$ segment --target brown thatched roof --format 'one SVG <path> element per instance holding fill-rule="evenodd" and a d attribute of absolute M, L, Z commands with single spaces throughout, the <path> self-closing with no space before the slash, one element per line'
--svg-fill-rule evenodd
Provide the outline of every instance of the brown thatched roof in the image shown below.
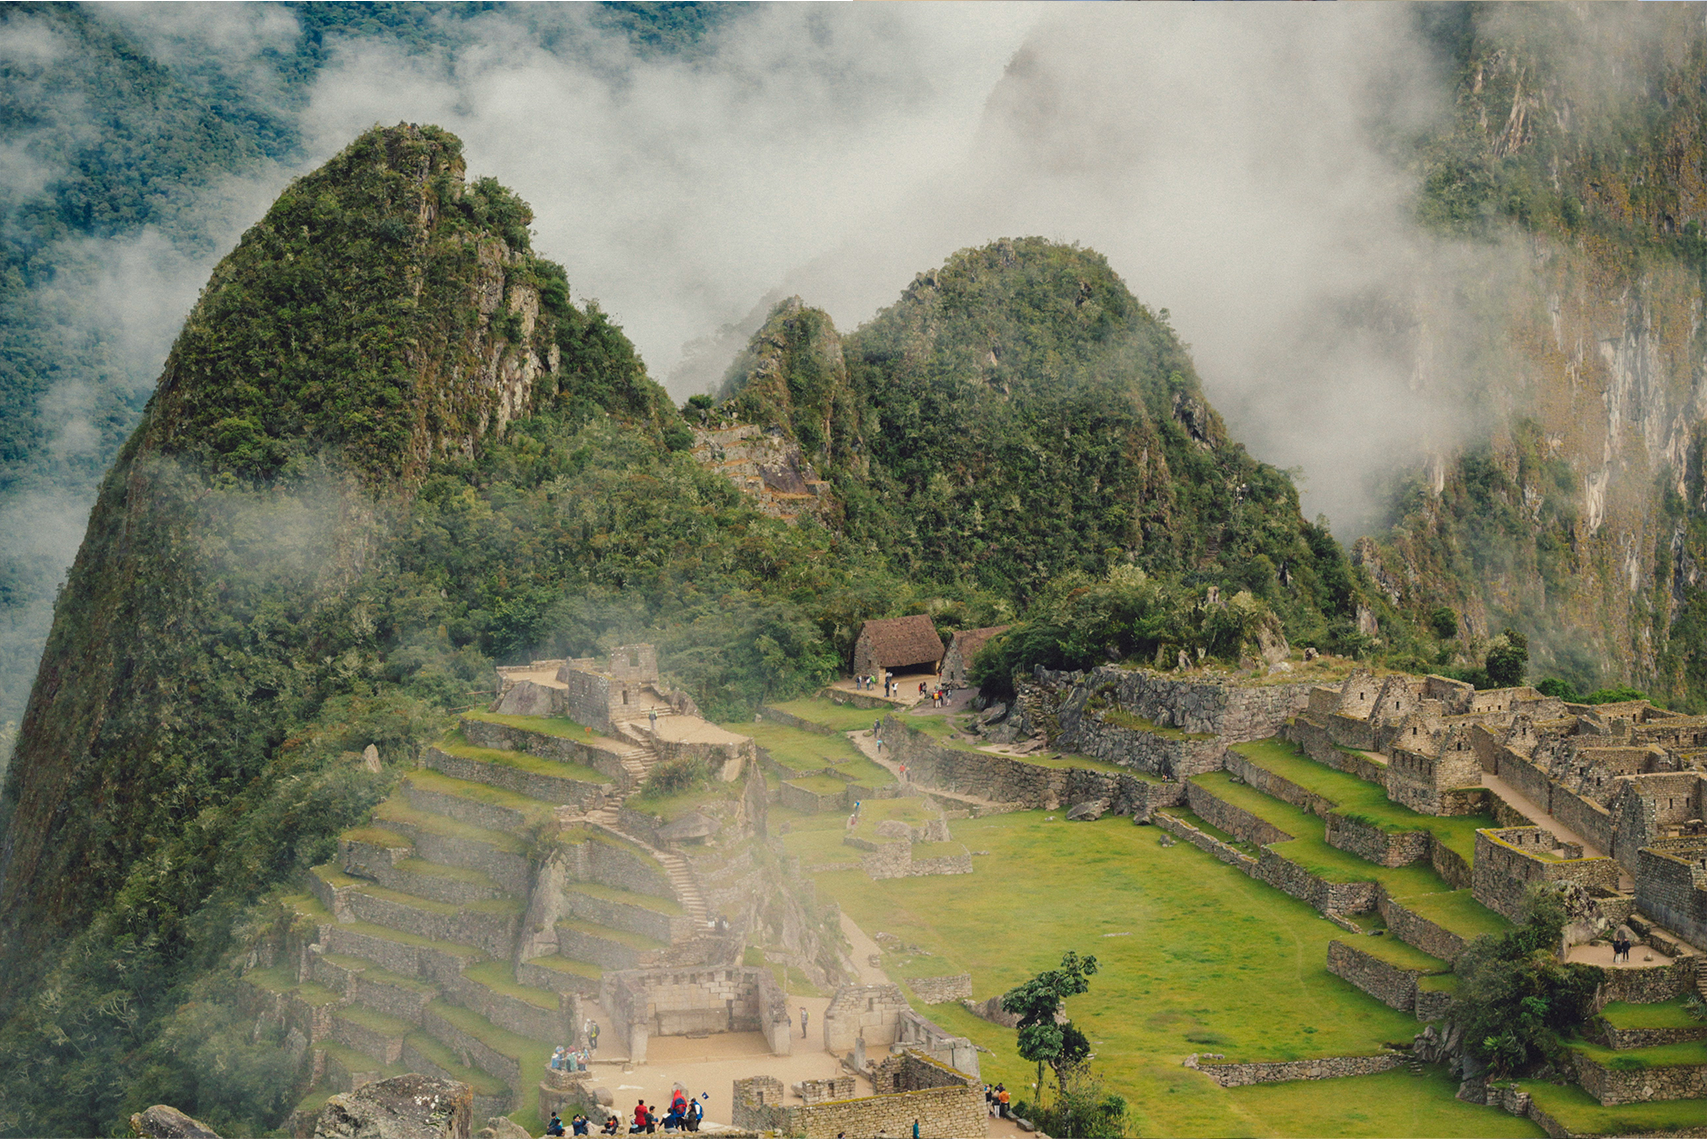
<path fill-rule="evenodd" d="M 997 635 L 1008 630 L 1012 626 L 1004 625 L 957 632 L 950 647 L 958 648 L 962 662 L 969 667 L 977 653 L 987 642 Z"/>
<path fill-rule="evenodd" d="M 910 616 L 865 621 L 859 638 L 870 646 L 875 665 L 887 668 L 939 662 L 943 655 L 943 645 L 929 616 L 921 614 Z"/>

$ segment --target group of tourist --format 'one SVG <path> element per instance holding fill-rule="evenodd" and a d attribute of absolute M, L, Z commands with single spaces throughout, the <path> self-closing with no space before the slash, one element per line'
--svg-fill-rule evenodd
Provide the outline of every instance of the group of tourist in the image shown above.
<path fill-rule="evenodd" d="M 1009 1109 L 1010 1095 L 1003 1084 L 998 1083 L 992 1087 L 988 1084 L 984 1085 L 984 1094 L 989 1115 L 993 1117 L 1004 1118 L 1009 1118 Z"/>
<path fill-rule="evenodd" d="M 550 1063 L 551 1070 L 561 1071 L 587 1071 L 590 1060 L 590 1050 L 570 1050 L 561 1045 L 554 1050 Z"/>
<path fill-rule="evenodd" d="M 568 1133 L 577 1136 L 586 1136 L 590 1134 L 591 1121 L 585 1115 L 578 1113 L 570 1121 Z M 554 1111 L 548 1123 L 545 1133 L 547 1137 L 559 1137 L 565 1135 L 565 1126 L 558 1113 Z M 621 1125 L 620 1119 L 616 1115 L 607 1113 L 607 1118 L 599 1134 L 606 1135 L 615 1135 L 619 1133 Z"/>
<path fill-rule="evenodd" d="M 697 1132 L 705 1114 L 701 1099 L 708 1098 L 708 1093 L 703 1093 L 699 1099 L 690 1098 L 683 1087 L 678 1084 L 673 1089 L 669 1110 L 660 1117 L 654 1104 L 649 1106 L 643 1099 L 637 1101 L 633 1114 L 633 1121 L 629 1128 L 629 1134 L 645 1133 L 652 1134 L 661 1128 L 665 1132 L 678 1131 Z"/>

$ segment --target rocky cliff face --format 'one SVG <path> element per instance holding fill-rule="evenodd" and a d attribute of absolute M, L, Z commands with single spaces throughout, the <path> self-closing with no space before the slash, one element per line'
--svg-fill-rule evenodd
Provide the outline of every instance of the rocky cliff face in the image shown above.
<path fill-rule="evenodd" d="M 1469 446 L 1433 459 L 1403 500 L 1398 528 L 1353 552 L 1382 593 L 1417 614 L 1442 603 L 1462 611 L 1467 641 L 1483 638 L 1511 623 L 1532 636 L 1532 676 L 1562 675 L 1583 689 L 1625 680 L 1692 703 L 1707 697 L 1698 583 L 1707 551 L 1700 450 L 1707 348 L 1702 339 L 1704 247 L 1698 233 L 1707 200 L 1702 171 L 1707 38 L 1698 15 L 1680 9 L 1604 12 L 1591 5 L 1538 9 L 1465 8 L 1435 30 L 1459 69 L 1456 118 L 1429 154 L 1424 217 L 1487 242 L 1502 271 L 1479 299 L 1489 326 L 1499 330 L 1479 356 L 1478 430 Z M 1422 335 L 1419 360 L 1449 350 Z"/>

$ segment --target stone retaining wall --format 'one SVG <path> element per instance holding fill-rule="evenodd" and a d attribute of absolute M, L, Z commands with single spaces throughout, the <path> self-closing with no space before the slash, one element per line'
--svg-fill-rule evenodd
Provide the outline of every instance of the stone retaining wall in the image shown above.
<path fill-rule="evenodd" d="M 563 1042 L 574 1041 L 578 1027 L 569 1014 L 567 998 L 560 998 L 557 1007 L 547 1009 L 494 990 L 465 977 L 459 977 L 453 984 L 446 986 L 447 995 L 454 997 L 454 1002 L 478 1013 L 499 1028 L 537 1040 Z"/>
<path fill-rule="evenodd" d="M 1364 913 L 1377 908 L 1380 886 L 1374 881 L 1339 883 L 1327 882 L 1271 850 L 1265 848 L 1259 854 L 1255 877 L 1284 892 L 1307 903 L 1319 911 L 1346 914 Z"/>
<path fill-rule="evenodd" d="M 906 984 L 920 1000 L 927 1004 L 937 1004 L 970 1000 L 972 996 L 971 978 L 969 972 L 954 975 L 908 979 Z"/>
<path fill-rule="evenodd" d="M 1455 1001 L 1454 997 L 1448 992 L 1430 990 L 1419 987 L 1416 997 L 1415 1014 L 1419 1022 L 1429 1023 L 1442 1021 L 1451 1014 Z"/>
<path fill-rule="evenodd" d="M 506 959 L 513 954 L 521 915 L 515 912 L 490 913 L 462 908 L 451 914 L 440 913 L 354 890 L 346 895 L 351 911 L 358 920 L 429 939 L 477 947 L 495 958 Z"/>
<path fill-rule="evenodd" d="M 425 765 L 450 777 L 488 785 L 553 804 L 580 806 L 595 798 L 602 798 L 613 784 L 576 779 L 567 774 L 542 774 L 498 763 L 473 760 L 455 756 L 436 747 L 429 747 L 425 754 Z M 453 811 L 473 814 L 498 812 L 516 818 L 514 822 L 474 822 L 472 817 L 461 820 L 491 829 L 508 830 L 521 823 L 520 813 L 414 788 L 411 798 L 418 794 L 430 798 L 435 805 L 425 808 L 458 817 Z"/>
<path fill-rule="evenodd" d="M 1328 946 L 1327 970 L 1397 1011 L 1412 1012 L 1416 1007 L 1420 970 L 1407 970 L 1334 939 Z"/>
<path fill-rule="evenodd" d="M 597 924 L 642 935 L 657 941 L 670 943 L 678 932 L 685 936 L 690 934 L 691 921 L 682 915 L 671 916 L 634 903 L 596 897 L 591 894 L 578 891 L 571 886 L 563 891 L 564 902 L 570 914 Z"/>
<path fill-rule="evenodd" d="M 1378 892 L 1376 908 L 1386 922 L 1393 935 L 1416 948 L 1450 963 L 1463 953 L 1468 944 L 1462 937 L 1413 912 L 1391 898 L 1383 890 Z"/>
<path fill-rule="evenodd" d="M 1194 783 L 1186 783 L 1185 788 L 1186 801 L 1192 812 L 1213 826 L 1257 846 L 1265 846 L 1272 843 L 1289 841 L 1293 836 L 1253 814 L 1216 797 L 1212 792 Z"/>
<path fill-rule="evenodd" d="M 788 727 L 818 735 L 831 736 L 839 734 L 834 729 L 799 717 L 780 709 L 766 705 L 761 705 L 758 712 L 762 718 Z"/>
<path fill-rule="evenodd" d="M 486 829 L 507 832 L 519 830 L 526 826 L 527 818 L 521 811 L 453 794 L 447 794 L 416 785 L 411 778 L 405 777 L 403 788 L 408 803 L 417 810 L 444 815 L 456 821 Z M 451 757 L 437 748 L 429 748 L 426 757 L 427 766 L 432 767 L 434 754 L 459 764 L 472 762 Z"/>
<path fill-rule="evenodd" d="M 475 1094 L 472 1117 L 477 1119 L 506 1114 L 514 1109 L 517 1095 L 512 1091 L 498 1096 Z M 411 1071 L 450 1080 L 457 1079 L 456 1075 L 441 1068 L 424 1055 L 406 1043 L 403 1050 L 402 1064 Z M 313 1134 L 311 1130 L 304 1134 Z"/>
<path fill-rule="evenodd" d="M 520 1059 L 503 1054 L 472 1035 L 459 1028 L 430 1008 L 425 1014 L 423 1023 L 428 1033 L 458 1054 L 469 1058 L 474 1066 L 502 1080 L 513 1089 L 523 1086 Z"/>
<path fill-rule="evenodd" d="M 488 876 L 504 891 L 513 895 L 526 896 L 529 882 L 529 866 L 526 858 L 481 841 L 432 833 L 394 820 L 386 824 L 386 829 L 395 831 L 410 840 L 419 857 L 431 862 L 480 871 Z"/>
<path fill-rule="evenodd" d="M 785 780 L 778 786 L 778 802 L 780 806 L 808 813 L 816 813 L 832 811 L 838 812 L 850 806 L 847 788 L 833 792 L 817 792 Z"/>
<path fill-rule="evenodd" d="M 1225 770 L 1258 791 L 1321 818 L 1327 819 L 1336 808 L 1336 804 L 1324 797 L 1314 793 L 1260 766 L 1238 751 L 1229 749 L 1225 758 Z"/>
<path fill-rule="evenodd" d="M 1584 1089 L 1605 1107 L 1659 1100 L 1693 1099 L 1707 1096 L 1707 1065 L 1685 1065 L 1670 1067 L 1623 1070 L 1604 1067 L 1577 1050 L 1571 1054 L 1578 1081 Z"/>
<path fill-rule="evenodd" d="M 427 946 L 412 945 L 366 934 L 343 925 L 333 924 L 321 927 L 321 936 L 327 950 L 331 952 L 364 957 L 395 973 L 416 979 L 445 983 L 459 974 L 466 962 L 465 958 Z"/>
<path fill-rule="evenodd" d="M 1656 1003 L 1668 1000 L 1695 990 L 1703 957 L 1694 956 L 1679 959 L 1668 965 L 1650 968 L 1601 969 L 1601 985 L 1596 991 L 1593 1007 L 1596 1013 L 1608 1003 L 1615 1001 L 1634 1003 Z"/>
<path fill-rule="evenodd" d="M 1155 814 L 1151 820 L 1166 832 L 1203 850 L 1223 862 L 1253 876 L 1257 861 L 1254 857 L 1236 849 L 1217 838 L 1204 832 L 1181 819 L 1164 812 Z"/>
<path fill-rule="evenodd" d="M 1331 768 L 1357 777 L 1378 785 L 1385 785 L 1385 766 L 1363 755 L 1345 750 L 1336 745 L 1326 728 L 1302 716 L 1291 719 L 1279 733 L 1282 738 L 1299 746 L 1313 759 Z"/>
<path fill-rule="evenodd" d="M 1222 743 L 1254 741 L 1275 735 L 1289 718 L 1305 708 L 1311 683 L 1255 685 L 1197 677 L 1185 678 L 1143 669 L 1134 670 L 1111 664 L 1097 668 L 1088 674 L 1036 669 L 1036 682 L 1058 688 L 1082 687 L 1089 694 L 1101 691 L 1109 702 L 1164 727 L 1221 737 Z"/>
<path fill-rule="evenodd" d="M 1095 712 L 1080 714 L 1078 709 L 1067 706 L 1058 711 L 1063 730 L 1053 742 L 1056 746 L 1097 759 L 1142 771 L 1170 780 L 1183 780 L 1192 775 L 1220 769 L 1226 749 L 1225 744 L 1217 738 L 1201 739 L 1178 738 L 1104 722 Z"/>
<path fill-rule="evenodd" d="M 618 783 L 626 785 L 628 777 L 618 753 L 620 748 L 614 744 L 602 746 L 590 738 L 583 742 L 570 737 L 558 736 L 464 716 L 459 722 L 464 735 L 473 746 L 500 750 L 524 752 L 542 758 L 581 764 L 590 767 Z"/>
<path fill-rule="evenodd" d="M 1585 1026 L 1583 1034 L 1588 1039 L 1614 1049 L 1623 1050 L 1703 1040 L 1707 1040 L 1707 1025 L 1653 1028 L 1617 1028 L 1597 1016 Z"/>
<path fill-rule="evenodd" d="M 1374 1056 L 1348 1057 L 1328 1057 L 1310 1060 L 1275 1062 L 1231 1063 L 1199 1061 L 1193 1055 L 1184 1065 L 1202 1071 L 1222 1087 L 1235 1087 L 1266 1083 L 1339 1078 L 1380 1073 L 1400 1066 L 1402 1059 L 1393 1053 Z"/>
<path fill-rule="evenodd" d="M 966 1138 L 986 1135 L 989 1119 L 977 1081 L 911 1050 L 887 1059 L 874 1070 L 874 1087 L 888 1089 L 871 1096 L 787 1106 L 781 1082 L 767 1076 L 735 1081 L 733 1122 L 736 1127 L 816 1139 L 828 1139 L 840 1135 L 911 1135 L 915 1120 L 921 1136 Z"/>
<path fill-rule="evenodd" d="M 1473 884 L 1473 871 L 1471 865 L 1463 857 L 1440 841 L 1436 839 L 1431 842 L 1430 853 L 1430 863 L 1445 882 L 1454 889 L 1470 888 Z"/>
<path fill-rule="evenodd" d="M 1375 825 L 1353 817 L 1329 813 L 1325 820 L 1325 840 L 1328 845 L 1354 854 L 1377 865 L 1388 867 L 1404 866 L 1429 858 L 1434 844 L 1432 834 L 1422 831 L 1388 832 Z"/>
<path fill-rule="evenodd" d="M 1181 785 L 1085 768 L 1058 768 L 1026 763 L 1023 759 L 948 747 L 894 716 L 884 719 L 882 737 L 894 760 L 907 764 L 912 782 L 924 789 L 935 789 L 1023 807 L 1053 810 L 1079 801 L 1109 800 L 1111 813 L 1145 819 L 1156 807 L 1177 804 L 1183 793 Z"/>

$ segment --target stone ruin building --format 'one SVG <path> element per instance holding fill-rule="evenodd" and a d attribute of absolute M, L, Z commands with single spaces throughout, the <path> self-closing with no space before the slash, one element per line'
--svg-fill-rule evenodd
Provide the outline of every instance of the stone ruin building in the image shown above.
<path fill-rule="evenodd" d="M 823 1019 L 824 1048 L 841 1058 L 846 1076 L 804 1081 L 791 1088 L 800 1103 L 788 1103 L 785 1086 L 774 1077 L 760 1076 L 734 1081 L 734 1125 L 749 1130 L 826 1139 L 843 1134 L 908 1136 L 916 1119 L 921 1137 L 985 1136 L 988 1124 L 975 1045 L 968 1038 L 954 1036 L 912 1010 L 899 985 L 849 985 L 838 988 Z M 872 1094 L 859 1096 L 854 1073 L 870 1081 Z M 868 1060 L 868 1049 L 882 1058 Z"/>
<path fill-rule="evenodd" d="M 977 653 L 996 636 L 1008 630 L 1011 626 L 1004 625 L 956 632 L 942 659 L 941 676 L 943 684 L 956 688 L 970 687 L 971 683 L 968 671 Z"/>
<path fill-rule="evenodd" d="M 697 715 L 697 709 L 685 694 L 670 689 L 661 683 L 655 647 L 649 644 L 640 643 L 613 648 L 604 669 L 595 658 L 536 660 L 524 666 L 498 666 L 498 701 L 494 710 L 504 714 L 563 716 L 607 735 L 619 734 L 622 725 L 647 721 L 651 713 Z"/>
<path fill-rule="evenodd" d="M 1425 814 L 1456 815 L 1491 811 L 1515 824 L 1479 832 L 1474 865 L 1474 896 L 1492 910 L 1515 918 L 1527 887 L 1545 882 L 1574 886 L 1575 939 L 1588 941 L 1638 911 L 1687 944 L 1707 945 L 1707 717 L 1677 714 L 1642 700 L 1596 706 L 1569 704 L 1526 687 L 1481 691 L 1444 677 L 1386 676 L 1359 670 L 1338 687 L 1316 687 L 1286 734 L 1319 760 L 1343 769 L 1350 762 L 1375 766 L 1390 799 Z M 1549 826 L 1520 825 L 1518 814 L 1545 815 Z"/>
<path fill-rule="evenodd" d="M 877 675 L 887 672 L 936 672 L 945 655 L 941 640 L 930 618 L 922 614 L 909 616 L 870 620 L 863 624 L 854 648 L 853 671 L 860 675 Z"/>

